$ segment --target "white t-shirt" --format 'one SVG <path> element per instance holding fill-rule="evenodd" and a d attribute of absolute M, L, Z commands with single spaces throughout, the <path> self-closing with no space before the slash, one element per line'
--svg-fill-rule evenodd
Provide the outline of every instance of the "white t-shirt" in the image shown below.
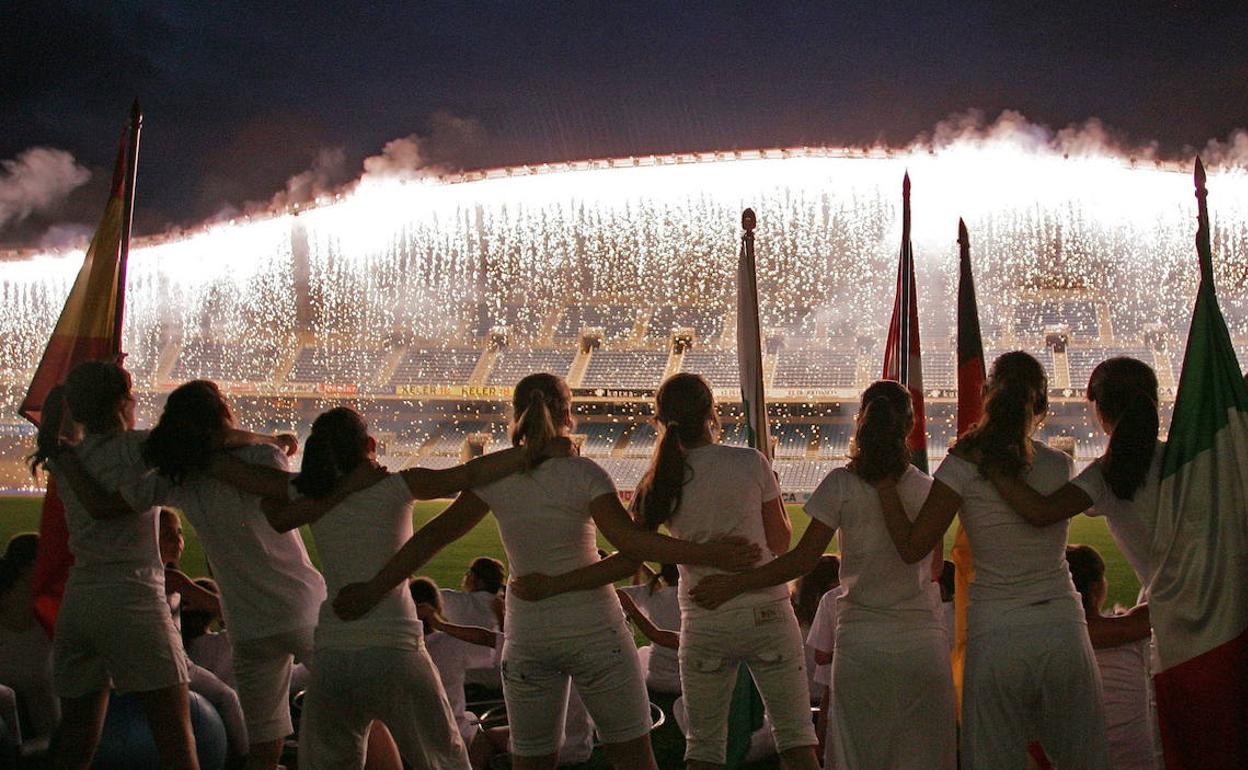
<path fill-rule="evenodd" d="M 393 474 L 382 481 L 350 495 L 310 527 L 322 560 L 328 597 L 321 605 L 315 639 L 315 648 L 361 649 L 378 647 L 395 648 L 419 648 L 422 630 L 406 581 L 392 588 L 374 608 L 357 621 L 342 621 L 332 610 L 332 600 L 345 585 L 370 580 L 412 535 L 412 495 L 401 474 Z"/>
<path fill-rule="evenodd" d="M 1064 557 L 1069 521 L 1065 520 L 1042 528 L 1030 525 L 1002 499 L 991 482 L 982 477 L 974 464 L 950 453 L 943 461 L 934 476 L 962 498 L 960 515 L 973 551 L 976 576 L 970 587 L 969 620 L 972 634 L 988 630 L 999 622 L 1008 623 L 1007 614 L 1016 609 L 1029 608 L 1028 620 L 1035 620 L 1041 612 L 1050 620 L 1086 621 Z M 1022 479 L 1040 493 L 1047 495 L 1064 485 L 1072 476 L 1073 462 L 1069 456 L 1033 440 L 1033 463 Z"/>
<path fill-rule="evenodd" d="M 222 615 L 235 640 L 243 641 L 261 638 L 316 625 L 318 609 L 326 597 L 325 581 L 312 565 L 298 531 L 278 532 L 266 521 L 259 498 L 206 475 L 194 474 L 177 487 L 153 473 L 153 478 L 162 481 L 168 491 L 156 493 L 184 512 L 199 537 L 221 591 Z M 286 455 L 272 445 L 255 445 L 236 449 L 233 454 L 243 462 L 288 471 Z"/>
<path fill-rule="evenodd" d="M 702 543 L 729 536 L 737 536 L 759 545 L 765 554 L 770 554 L 765 535 L 761 511 L 763 503 L 780 497 L 780 491 L 772 468 L 764 456 L 755 449 L 717 444 L 708 444 L 686 452 L 688 467 L 680 505 L 666 526 L 675 537 L 693 542 Z M 717 610 L 704 610 L 690 598 L 689 593 L 705 576 L 723 572 L 708 566 L 680 564 L 679 604 L 685 618 L 702 616 L 725 610 L 744 608 L 788 599 L 787 586 L 780 585 L 741 594 L 726 602 Z"/>
<path fill-rule="evenodd" d="M 681 617 L 677 589 L 661 585 L 652 593 L 650 584 L 623 587 L 619 590 L 628 595 L 658 629 L 679 632 L 681 625 Z M 648 675 L 667 681 L 679 682 L 679 666 L 677 650 L 654 644 L 650 654 Z"/>
<path fill-rule="evenodd" d="M 806 637 L 806 649 L 809 681 L 813 685 L 830 686 L 831 682 L 830 674 L 831 664 L 819 665 L 814 662 L 814 651 L 821 651 L 827 653 L 834 652 L 836 647 L 839 610 L 847 589 L 843 583 L 825 592 L 820 599 L 816 612 Z M 812 686 L 812 695 L 819 695 Z"/>
<path fill-rule="evenodd" d="M 1159 487 L 1161 462 L 1165 444 L 1158 441 L 1145 481 L 1130 501 L 1116 497 L 1106 481 L 1099 462 L 1090 464 L 1070 482 L 1083 490 L 1093 502 L 1093 506 L 1087 513 L 1091 516 L 1105 516 L 1112 537 L 1135 572 L 1144 591 L 1153 576 L 1151 547 L 1155 526 L 1156 504 Z"/>
<path fill-rule="evenodd" d="M 65 506 L 69 548 L 75 559 L 70 574 L 74 581 L 108 582 L 112 580 L 134 580 L 134 570 L 143 570 L 143 583 L 153 583 L 150 570 L 159 575 L 154 584 L 160 586 L 163 595 L 163 571 L 157 543 L 158 519 L 156 504 L 147 498 L 143 481 L 149 470 L 142 457 L 141 449 L 149 431 L 125 431 L 100 435 L 89 435 L 73 450 L 89 474 L 106 490 L 119 492 L 139 513 L 99 521 L 91 517 L 68 483 L 61 483 L 58 488 Z"/>
<path fill-rule="evenodd" d="M 474 648 L 485 650 L 487 655 L 492 655 L 492 649 L 468 643 L 455 637 L 440 631 L 433 631 L 424 636 L 426 648 L 437 670 L 447 696 L 459 730 L 466 743 L 470 742 L 476 731 L 477 727 L 466 710 L 465 679 L 468 657 L 474 653 Z"/>
<path fill-rule="evenodd" d="M 598 562 L 595 527 L 590 514 L 590 501 L 617 492 L 608 474 L 592 460 L 580 457 L 551 458 L 530 471 L 516 473 L 472 491 L 493 510 L 512 574 L 521 576 L 532 573 L 561 574 Z M 611 585 L 588 590 L 568 592 L 536 602 L 526 601 L 509 592 L 506 597 L 505 626 L 508 639 L 553 639 L 583 636 L 624 622 L 623 614 Z"/>
<path fill-rule="evenodd" d="M 837 468 L 827 475 L 803 508 L 808 514 L 838 532 L 841 560 L 840 580 L 843 592 L 839 601 L 839 637 L 842 643 L 893 641 L 900 632 L 913 630 L 926 635 L 941 628 L 935 610 L 939 600 L 939 588 L 931 579 L 931 555 L 913 564 L 906 564 L 900 557 L 886 527 L 878 491 L 846 468 Z M 932 478 L 910 465 L 898 480 L 897 490 L 908 518 L 914 521 L 930 489 Z"/>
<path fill-rule="evenodd" d="M 481 627 L 496 631 L 500 630 L 498 618 L 494 610 L 496 595 L 487 591 L 466 592 L 453 589 L 440 589 L 439 593 L 444 615 L 449 622 L 458 625 Z M 483 668 L 493 668 L 493 654 L 490 648 L 470 644 L 463 648 L 463 653 L 467 656 L 466 667 L 472 669 Z"/>
<path fill-rule="evenodd" d="M 1111 761 L 1113 768 L 1145 769 L 1158 767 L 1154 756 L 1153 719 L 1149 705 L 1147 662 L 1149 641 L 1146 639 L 1094 651 L 1102 681 L 1105 714 L 1108 731 Z"/>

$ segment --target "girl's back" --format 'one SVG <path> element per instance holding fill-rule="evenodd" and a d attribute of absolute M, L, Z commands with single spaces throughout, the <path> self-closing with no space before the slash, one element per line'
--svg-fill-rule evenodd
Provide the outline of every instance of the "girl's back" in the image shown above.
<path fill-rule="evenodd" d="M 352 494 L 313 524 L 311 528 L 321 560 L 329 597 L 334 597 L 343 586 L 371 579 L 412 535 L 411 505 L 413 497 L 402 475 L 392 474 L 382 481 Z M 374 647 L 417 647 L 423 631 L 406 584 L 391 588 L 376 607 L 359 620 L 343 622 L 333 611 L 330 600 L 322 602 L 315 640 L 318 649 L 325 647 L 356 649 Z"/>
<path fill-rule="evenodd" d="M 541 465 L 473 490 L 493 511 L 513 575 L 536 573 L 561 574 L 598 562 L 596 531 L 590 512 L 590 501 L 616 491 L 608 474 L 591 460 L 577 456 L 547 459 Z M 572 591 L 537 602 L 527 602 L 511 594 L 507 595 L 505 626 L 510 634 L 536 634 L 548 639 L 590 633 L 602 624 L 622 623 L 622 612 L 609 585 L 586 591 Z"/>
<path fill-rule="evenodd" d="M 142 457 L 141 448 L 148 435 L 148 431 L 125 431 L 105 434 L 90 434 L 73 450 L 89 474 L 107 490 L 117 490 L 135 507 L 140 509 L 136 515 L 101 520 L 93 519 L 68 485 L 61 485 L 60 490 L 65 506 L 70 550 L 74 557 L 72 573 L 77 579 L 105 573 L 119 575 L 131 569 L 154 569 L 163 572 L 157 544 L 157 509 L 152 505 L 147 466 Z"/>
<path fill-rule="evenodd" d="M 739 537 L 759 545 L 764 553 L 768 552 L 762 516 L 762 503 L 779 497 L 780 492 L 775 476 L 765 457 L 755 449 L 711 443 L 687 450 L 685 456 L 688 467 L 680 505 L 668 523 L 668 529 L 678 538 L 695 542 L 705 542 L 729 536 Z M 720 572 L 711 567 L 680 564 L 679 604 L 686 617 L 711 612 L 698 606 L 689 596 L 689 591 L 708 575 Z M 723 604 L 719 609 L 736 609 L 770 602 L 788 597 L 787 587 L 780 585 L 739 595 Z"/>
<path fill-rule="evenodd" d="M 1036 527 L 1028 523 L 1004 501 L 990 482 L 979 474 L 977 465 L 951 454 L 942 463 L 935 477 L 962 497 L 960 517 L 967 531 L 975 561 L 976 578 L 971 588 L 971 602 L 1001 601 L 1016 605 L 1033 604 L 1060 597 L 1077 598 L 1065 560 L 1065 547 L 1069 522 L 1065 520 L 1046 527 Z M 1022 479 L 1042 494 L 1049 494 L 1064 485 L 1072 476 L 1073 462 L 1069 456 L 1033 440 L 1034 460 Z"/>

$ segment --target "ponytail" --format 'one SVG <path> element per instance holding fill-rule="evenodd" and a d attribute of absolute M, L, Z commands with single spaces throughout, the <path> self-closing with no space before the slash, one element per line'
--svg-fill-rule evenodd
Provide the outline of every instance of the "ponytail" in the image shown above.
<path fill-rule="evenodd" d="M 958 441 L 957 447 L 979 457 L 978 463 L 981 473 L 996 472 L 1008 477 L 1018 477 L 1031 465 L 1033 450 L 1030 437 L 1035 418 L 1047 413 L 1047 375 L 1038 360 L 1023 351 L 1013 351 L 1000 356 L 994 362 L 988 379 L 984 401 L 984 415 L 974 428 Z"/>
<path fill-rule="evenodd" d="M 640 512 L 644 525 L 651 531 L 668 522 L 680 507 L 688 468 L 685 445 L 696 442 L 704 435 L 708 425 L 718 428 L 718 419 L 715 413 L 713 396 L 709 386 L 701 376 L 690 373 L 680 373 L 668 378 L 656 392 L 656 418 L 661 434 L 649 467 L 638 484 L 636 509 Z"/>
<path fill-rule="evenodd" d="M 317 416 L 305 445 L 300 472 L 293 480 L 294 487 L 300 494 L 314 499 L 326 497 L 334 490 L 340 478 L 368 459 L 368 439 L 367 424 L 357 412 L 347 407 L 337 407 Z"/>
<path fill-rule="evenodd" d="M 869 484 L 904 473 L 913 456 L 906 441 L 913 425 L 913 408 L 908 390 L 897 382 L 884 380 L 872 384 L 863 392 L 855 435 L 854 449 L 847 467 L 850 471 Z"/>
<path fill-rule="evenodd" d="M 567 422 L 570 409 L 571 395 L 567 385 L 561 378 L 549 373 L 535 373 L 527 376 L 518 383 L 513 394 L 514 422 L 509 435 L 513 446 L 526 448 L 527 467 L 532 468 L 539 464 L 548 444 L 560 435 Z"/>
<path fill-rule="evenodd" d="M 39 469 L 46 469 L 48 461 L 56 456 L 62 448 L 62 430 L 66 410 L 65 385 L 56 385 L 45 396 L 36 438 L 36 450 L 27 458 L 32 475 L 37 477 Z"/>
<path fill-rule="evenodd" d="M 1093 370 L 1089 380 L 1088 397 L 1108 422 L 1113 425 L 1106 453 L 1100 460 L 1102 472 L 1110 489 L 1118 499 L 1132 500 L 1136 492 L 1146 481 L 1156 449 L 1159 427 L 1157 383 L 1155 373 L 1143 362 L 1127 357 L 1116 357 L 1104 361 Z"/>

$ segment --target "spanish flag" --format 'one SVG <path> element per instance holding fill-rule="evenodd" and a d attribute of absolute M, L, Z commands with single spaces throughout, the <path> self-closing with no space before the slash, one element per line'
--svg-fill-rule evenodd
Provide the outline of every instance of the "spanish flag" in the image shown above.
<path fill-rule="evenodd" d="M 102 218 L 85 254 L 83 265 L 76 278 L 19 410 L 20 415 L 39 426 L 46 396 L 79 363 L 94 360 L 119 360 L 121 356 L 121 323 L 124 301 L 125 254 L 129 233 L 129 217 L 134 163 L 136 159 L 139 115 L 136 102 L 130 129 L 123 138 L 118 152 L 109 198 Z M 40 540 L 32 581 L 36 615 L 48 632 L 52 633 L 72 558 L 69 550 L 64 508 L 57 493 L 55 478 L 50 478 L 43 503 L 40 527 Z"/>
<path fill-rule="evenodd" d="M 898 381 L 910 391 L 914 415 L 914 424 L 906 443 L 912 453 L 912 463 L 925 474 L 928 470 L 926 447 L 926 427 L 922 379 L 921 352 L 914 260 L 911 239 L 910 179 L 907 172 L 903 179 L 903 229 L 897 276 L 895 300 L 884 353 L 882 379 Z"/>

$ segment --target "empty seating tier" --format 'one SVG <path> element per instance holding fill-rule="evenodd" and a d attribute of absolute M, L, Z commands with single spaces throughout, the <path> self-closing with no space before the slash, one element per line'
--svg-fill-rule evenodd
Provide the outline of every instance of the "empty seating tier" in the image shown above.
<path fill-rule="evenodd" d="M 537 372 L 547 372 L 563 377 L 567 376 L 574 357 L 574 352 L 570 350 L 509 348 L 499 353 L 488 380 L 490 385 L 513 385 L 529 374 Z"/>
<path fill-rule="evenodd" d="M 434 348 L 427 349 L 411 348 L 403 357 L 390 379 L 391 385 L 432 384 L 466 384 L 481 356 L 481 351 L 476 349 Z"/>
<path fill-rule="evenodd" d="M 595 350 L 591 355 L 580 387 L 657 388 L 667 367 L 668 356 L 667 352 L 651 351 L 617 351 Z"/>

